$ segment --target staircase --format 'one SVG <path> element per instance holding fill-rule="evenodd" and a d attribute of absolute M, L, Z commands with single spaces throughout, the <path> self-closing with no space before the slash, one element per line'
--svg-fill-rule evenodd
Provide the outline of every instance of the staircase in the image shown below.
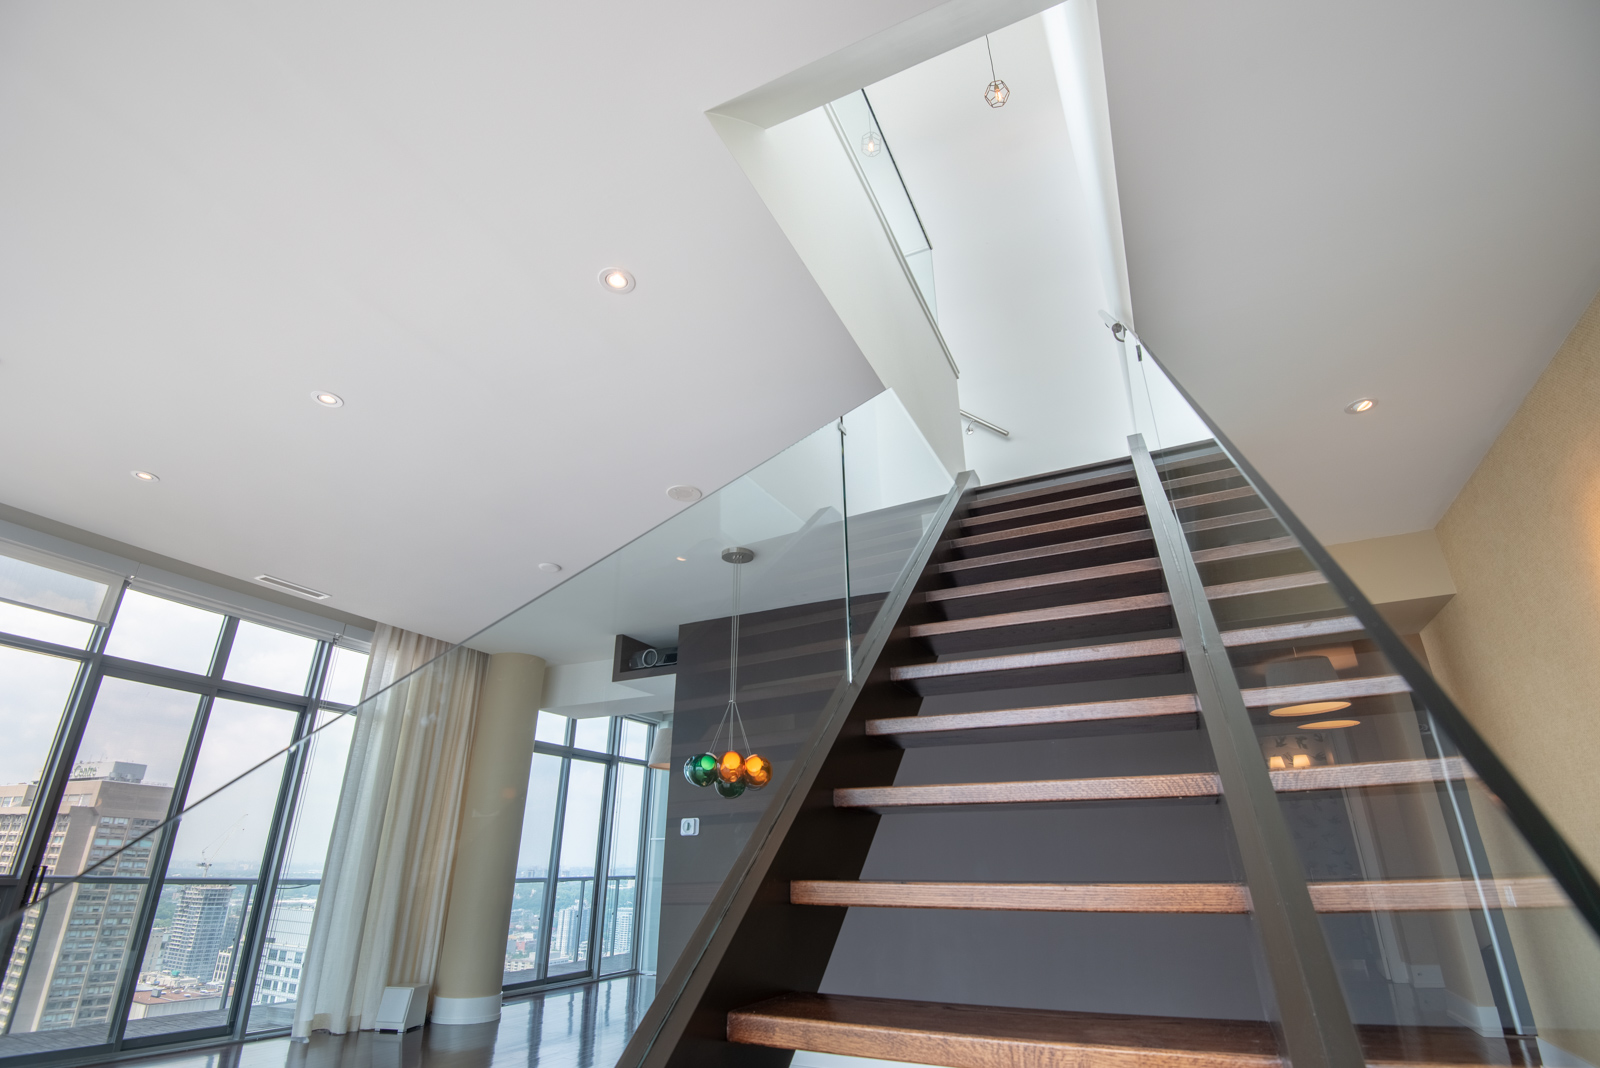
<path fill-rule="evenodd" d="M 1433 789 L 1475 777 L 1459 756 L 1343 760 L 1329 765 L 1271 767 L 1248 737 L 1245 772 L 1216 760 L 1196 676 L 1194 635 L 1183 630 L 1151 505 L 1156 492 L 1180 529 L 1253 718 L 1281 705 L 1388 700 L 1410 710 L 1409 684 L 1393 670 L 1343 671 L 1336 679 L 1247 686 L 1254 665 L 1362 634 L 1362 627 L 1229 459 L 1211 444 L 1147 460 L 1144 480 L 1130 459 L 967 492 L 896 620 L 883 622 L 882 650 L 807 789 L 771 827 L 769 844 L 698 962 L 683 963 L 684 989 L 621 1064 L 784 1064 L 793 1049 L 965 1068 L 1005 1066 L 1247 1068 L 1285 1063 L 1451 1065 L 1539 1063 L 1524 1041 L 1446 1025 L 1364 1025 L 1318 1020 L 1334 1039 L 1291 1056 L 1284 1035 L 1298 1028 L 1271 959 L 1287 936 L 1255 929 L 1247 826 L 1220 801 L 1246 773 L 1286 799 L 1287 827 L 1309 873 L 1320 847 L 1297 821 L 1294 798 L 1325 799 L 1332 790 Z M 1316 915 L 1391 916 L 1484 907 L 1565 907 L 1567 898 L 1543 873 L 1472 881 L 1435 877 L 1313 879 L 1306 888 Z M 1295 966 L 1315 973 L 1322 936 L 1310 911 L 1313 950 Z M 1356 1037 L 1341 1053 L 1337 1028 Z"/>

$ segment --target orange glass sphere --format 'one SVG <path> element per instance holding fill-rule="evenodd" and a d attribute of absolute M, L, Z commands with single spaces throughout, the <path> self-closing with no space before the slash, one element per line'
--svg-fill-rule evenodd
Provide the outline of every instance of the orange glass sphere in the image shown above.
<path fill-rule="evenodd" d="M 772 766 L 768 760 L 760 755 L 752 753 L 744 761 L 744 771 L 747 784 L 752 788 L 758 789 L 769 783 L 772 773 Z"/>
<path fill-rule="evenodd" d="M 744 762 L 737 752 L 730 750 L 723 754 L 718 767 L 718 776 L 725 783 L 739 782 L 744 775 Z"/>

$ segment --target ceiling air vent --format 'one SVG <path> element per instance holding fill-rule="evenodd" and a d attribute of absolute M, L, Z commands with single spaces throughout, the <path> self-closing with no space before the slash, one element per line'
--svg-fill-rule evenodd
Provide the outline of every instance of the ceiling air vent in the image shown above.
<path fill-rule="evenodd" d="M 263 584 L 295 595 L 317 600 L 325 600 L 329 598 L 329 594 L 285 580 L 264 574 L 255 577 L 255 581 Z"/>

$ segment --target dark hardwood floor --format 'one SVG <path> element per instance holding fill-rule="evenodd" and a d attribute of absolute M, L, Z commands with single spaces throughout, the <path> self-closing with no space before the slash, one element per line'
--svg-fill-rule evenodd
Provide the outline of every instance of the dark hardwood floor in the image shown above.
<path fill-rule="evenodd" d="M 120 1062 L 146 1068 L 479 1068 L 610 1068 L 619 1056 L 654 994 L 655 976 L 626 976 L 508 1000 L 498 1023 L 426 1028 L 403 1036 L 363 1032 L 338 1036 L 319 1031 L 304 1043 L 285 1038 L 267 1039 Z"/>

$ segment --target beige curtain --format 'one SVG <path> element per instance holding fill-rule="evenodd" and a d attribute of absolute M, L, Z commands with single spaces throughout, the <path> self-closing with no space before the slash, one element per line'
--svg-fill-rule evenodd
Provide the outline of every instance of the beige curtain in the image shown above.
<path fill-rule="evenodd" d="M 440 947 L 477 701 L 487 663 L 486 655 L 393 627 L 378 626 L 363 694 L 379 696 L 360 707 L 299 989 L 292 1034 L 300 1038 L 319 1028 L 338 1033 L 373 1028 L 383 989 L 389 985 L 431 985 Z"/>

